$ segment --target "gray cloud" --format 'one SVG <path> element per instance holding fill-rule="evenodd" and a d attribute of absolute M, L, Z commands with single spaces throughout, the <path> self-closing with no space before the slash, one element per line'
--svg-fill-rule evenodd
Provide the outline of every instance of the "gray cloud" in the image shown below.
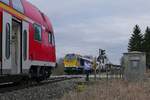
<path fill-rule="evenodd" d="M 115 63 L 119 63 L 119 60 L 122 54 L 122 53 L 127 51 L 127 48 L 128 40 L 132 32 L 132 28 L 133 28 L 135 24 L 139 24 L 144 31 L 146 26 L 150 25 L 150 9 L 150 5 L 149 7 L 150 1 L 146 0 L 145 1 L 141 0 L 114 0 L 116 1 L 108 0 L 29 0 L 30 2 L 34 4 L 44 12 L 48 15 L 52 22 L 55 31 L 57 50 L 57 56 L 64 56 L 64 54 L 73 52 L 85 54 L 94 55 L 96 56 L 98 53 L 98 49 L 101 48 L 106 49 L 108 53 L 108 55 L 111 61 Z"/>

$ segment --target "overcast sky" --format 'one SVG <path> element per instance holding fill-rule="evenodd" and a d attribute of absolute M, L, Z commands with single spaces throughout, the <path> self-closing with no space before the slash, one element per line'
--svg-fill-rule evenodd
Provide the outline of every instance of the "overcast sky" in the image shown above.
<path fill-rule="evenodd" d="M 97 54 L 98 56 L 98 49 L 100 48 L 105 49 L 109 58 L 112 63 L 119 64 L 122 53 L 127 51 L 128 40 L 132 33 L 133 28 L 137 23 L 141 28 L 143 33 L 146 27 L 146 26 L 150 26 L 150 0 L 27 0 L 29 1 L 35 5 L 42 11 L 46 14 L 47 14 L 51 21 L 55 32 L 56 44 L 57 53 L 57 57 L 63 57 L 65 54 L 70 53 L 76 53 L 96 56 Z"/>

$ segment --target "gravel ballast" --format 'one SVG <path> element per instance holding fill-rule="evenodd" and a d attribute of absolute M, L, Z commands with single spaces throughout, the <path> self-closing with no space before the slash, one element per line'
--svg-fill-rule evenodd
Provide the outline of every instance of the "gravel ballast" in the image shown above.
<path fill-rule="evenodd" d="M 11 92 L 0 94 L 0 100 L 55 100 L 62 97 L 64 94 L 65 93 L 70 91 L 74 89 L 76 86 L 79 80 L 80 79 L 74 79 L 70 80 L 67 80 L 60 82 L 53 83 L 47 84 L 40 86 L 28 88 L 24 89 Z"/>

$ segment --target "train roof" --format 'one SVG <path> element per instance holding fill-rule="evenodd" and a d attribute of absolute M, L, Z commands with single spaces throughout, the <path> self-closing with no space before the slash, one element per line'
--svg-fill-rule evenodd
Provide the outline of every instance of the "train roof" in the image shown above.
<path fill-rule="evenodd" d="M 4 3 L 4 4 L 9 6 L 10 7 L 9 9 L 11 13 L 11 11 L 15 11 L 14 10 L 10 10 L 10 8 L 14 9 L 20 14 L 18 15 L 22 15 L 23 17 L 23 15 L 29 18 L 32 22 L 32 23 L 36 22 L 36 23 L 41 25 L 45 27 L 47 31 L 51 31 L 53 34 L 53 30 L 50 20 L 49 22 L 49 18 L 35 6 L 26 0 L 22 0 L 13 2 L 15 1 L 13 0 L 7 0 L 7 2 L 4 0 L 0 0 L 0 2 Z M 14 7 L 18 6 L 18 8 L 15 8 L 12 6 L 16 6 Z M 9 7 L 4 6 L 2 7 L 7 8 Z M 21 5 L 20 6 L 20 1 L 21 1 Z M 19 4 L 16 4 L 17 3 Z"/>
<path fill-rule="evenodd" d="M 81 59 L 91 62 L 93 62 L 93 60 L 85 57 L 80 57 Z"/>
<path fill-rule="evenodd" d="M 68 53 L 70 54 L 66 54 L 65 57 L 68 56 L 75 56 L 81 59 L 91 62 L 94 60 L 81 55 L 73 53 Z"/>
<path fill-rule="evenodd" d="M 32 19 L 33 21 L 37 22 L 45 27 L 47 28 L 45 29 L 49 29 L 47 30 L 53 32 L 53 28 L 52 27 L 51 22 L 50 22 L 48 17 L 36 7 L 32 4 L 26 0 L 21 0 L 24 8 L 24 14 L 28 17 Z"/>

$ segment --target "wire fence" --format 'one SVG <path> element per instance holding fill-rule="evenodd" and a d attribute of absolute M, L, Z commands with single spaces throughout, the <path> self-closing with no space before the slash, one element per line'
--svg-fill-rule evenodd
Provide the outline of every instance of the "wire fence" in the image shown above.
<path fill-rule="evenodd" d="M 110 79 L 123 79 L 124 70 L 123 67 L 115 65 L 107 65 L 105 70 L 103 73 L 100 68 L 100 71 L 97 73 L 98 77 L 96 77 L 101 79 L 103 78 Z"/>

